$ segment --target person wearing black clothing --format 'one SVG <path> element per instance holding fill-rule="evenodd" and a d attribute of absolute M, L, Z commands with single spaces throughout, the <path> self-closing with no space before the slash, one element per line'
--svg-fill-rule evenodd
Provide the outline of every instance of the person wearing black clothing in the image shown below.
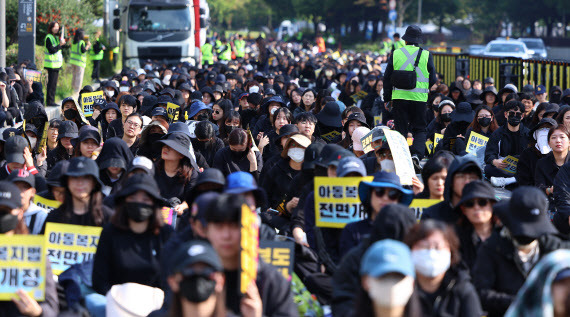
<path fill-rule="evenodd" d="M 267 135 L 274 129 L 273 122 L 275 122 L 274 115 L 277 109 L 281 107 L 287 107 L 280 96 L 274 96 L 265 101 L 263 105 L 261 105 L 259 112 L 261 115 L 255 124 L 252 130 L 252 135 L 258 140 Z M 289 113 L 289 124 L 291 118 Z"/>
<path fill-rule="evenodd" d="M 465 148 L 468 140 L 465 138 L 467 129 L 468 127 L 474 119 L 474 113 L 470 104 L 466 102 L 462 102 L 458 104 L 456 109 L 451 114 L 451 122 L 446 128 L 442 139 L 434 150 L 437 151 L 441 149 L 449 151 L 455 154 L 463 154 Z"/>
<path fill-rule="evenodd" d="M 433 219 L 445 222 L 452 225 L 456 223 L 460 215 L 455 209 L 458 203 L 461 199 L 464 186 L 472 181 L 478 180 L 482 179 L 482 173 L 480 168 L 475 159 L 471 156 L 458 156 L 453 161 L 449 167 L 445 181 L 444 196 L 444 201 L 436 204 L 424 210 L 420 220 Z"/>
<path fill-rule="evenodd" d="M 161 153 L 161 149 L 155 148 L 153 144 L 167 134 L 169 125 L 166 121 L 161 118 L 157 118 L 144 127 L 144 129 L 141 134 L 139 145 L 139 150 L 137 154 L 140 156 L 145 156 L 155 162 L 160 157 Z"/>
<path fill-rule="evenodd" d="M 116 119 L 121 118 L 121 114 L 118 105 L 115 103 L 111 102 L 106 104 L 102 110 L 100 115 L 101 119 L 97 120 L 101 127 L 101 132 L 103 139 L 103 141 L 107 140 L 107 134 L 109 125 Z"/>
<path fill-rule="evenodd" d="M 451 121 L 451 115 L 455 109 L 455 104 L 449 99 L 444 99 L 439 105 L 437 112 L 437 114 L 433 120 L 429 124 L 426 129 L 427 133 L 427 138 L 431 140 L 431 141 L 435 141 L 435 133 L 443 135 L 445 132 L 445 130 Z"/>
<path fill-rule="evenodd" d="M 127 144 L 121 139 L 115 137 L 109 139 L 105 142 L 99 155 L 96 160 L 99 167 L 101 179 L 102 183 L 106 186 L 105 191 L 108 195 L 112 190 L 119 182 L 118 182 L 124 175 L 128 165 L 132 161 L 134 157 Z"/>
<path fill-rule="evenodd" d="M 213 166 L 215 154 L 224 147 L 224 142 L 220 138 L 216 137 L 213 125 L 210 121 L 201 121 L 196 124 L 194 133 L 195 131 L 196 138 L 192 140 L 192 144 L 195 152 L 202 154 L 206 161 L 209 166 Z"/>
<path fill-rule="evenodd" d="M 263 162 L 261 154 L 257 151 L 254 151 L 252 147 L 252 141 L 245 130 L 239 128 L 231 131 L 229 138 L 229 146 L 224 147 L 215 154 L 214 159 L 213 167 L 219 169 L 226 176 L 237 171 L 245 171 L 251 173 L 257 180 L 263 167 Z"/>
<path fill-rule="evenodd" d="M 65 160 L 69 160 L 73 152 L 73 146 L 70 140 L 78 137 L 78 128 L 76 124 L 72 121 L 65 121 L 60 124 L 58 129 L 57 144 L 56 148 L 48 152 L 46 161 L 47 165 L 47 174 L 49 177 L 49 174 L 54 165 L 59 161 Z"/>
<path fill-rule="evenodd" d="M 405 206 L 398 204 L 388 204 L 379 212 L 385 217 L 377 217 L 372 224 L 372 229 L 369 237 L 365 239 L 356 247 L 352 249 L 342 258 L 336 271 L 333 276 L 331 308 L 334 316 L 353 316 L 356 302 L 358 298 L 358 291 L 360 288 L 360 278 L 359 270 L 361 266 L 362 258 L 368 248 L 376 242 L 385 239 L 391 239 L 399 241 L 403 240 L 405 235 L 408 231 L 416 222 L 413 211 Z"/>
<path fill-rule="evenodd" d="M 264 167 L 260 173 L 259 182 L 260 184 L 265 182 L 265 179 L 270 170 L 282 159 L 280 155 L 287 141 L 291 135 L 295 134 L 300 132 L 296 125 L 288 124 L 283 126 L 280 130 L 278 135 L 274 138 L 274 145 L 272 145 L 280 151 L 267 160 L 264 159 Z"/>
<path fill-rule="evenodd" d="M 141 132 L 143 125 L 143 117 L 138 113 L 134 112 L 127 116 L 127 118 L 123 125 L 123 131 L 124 131 L 122 139 L 127 145 L 134 156 L 136 156 L 140 146 L 140 140 L 139 136 Z"/>
<path fill-rule="evenodd" d="M 568 154 L 569 150 L 570 133 L 564 125 L 559 125 L 561 126 L 551 128 L 548 132 L 548 142 L 552 151 L 542 158 L 537 161 L 536 168 L 534 177 L 535 181 L 534 186 L 537 187 L 545 192 L 551 202 L 554 202 L 553 194 L 554 190 L 553 187 L 555 178 L 561 166 L 568 162 L 569 158 L 570 158 Z M 551 204 L 550 210 L 553 211 L 554 204 Z"/>
<path fill-rule="evenodd" d="M 282 128 L 286 125 L 291 124 L 293 119 L 292 115 L 288 108 L 282 107 L 274 111 L 272 118 L 272 130 L 259 139 L 258 147 L 262 153 L 263 160 L 267 161 L 273 157 L 281 153 L 282 148 L 278 147 L 275 141 L 279 137 L 281 128 Z"/>
<path fill-rule="evenodd" d="M 519 186 L 534 186 L 535 182 L 535 174 L 537 166 L 537 162 L 544 157 L 552 150 L 548 145 L 547 133 L 550 128 L 557 125 L 553 119 L 549 118 L 544 118 L 529 131 L 529 142 L 528 147 L 523 150 L 518 161 L 515 177 Z"/>
<path fill-rule="evenodd" d="M 103 228 L 94 259 L 92 278 L 94 291 L 104 296 L 113 285 L 131 282 L 154 287 L 161 287 L 160 270 L 160 259 L 162 248 L 173 232 L 172 226 L 163 224 L 161 212 L 161 198 L 157 184 L 151 176 L 143 173 L 132 175 L 115 197 L 115 212 L 110 223 Z"/>
<path fill-rule="evenodd" d="M 543 257 L 551 252 L 562 248 L 566 249 L 570 248 L 570 242 L 558 235 L 558 231 L 553 226 L 547 216 L 547 202 L 546 195 L 539 189 L 527 186 L 523 186 L 514 190 L 510 200 L 495 204 L 495 212 L 505 227 L 499 234 L 494 234 L 481 245 L 472 273 L 473 280 L 478 292 L 483 308 L 487 312 L 489 317 L 503 316 L 533 268 Z"/>
<path fill-rule="evenodd" d="M 503 159 L 509 155 L 518 158 L 527 145 L 529 130 L 523 125 L 521 125 L 521 120 L 524 115 L 524 109 L 522 103 L 516 100 L 510 100 L 504 107 L 504 117 L 507 118 L 507 124 L 498 128 L 491 136 L 488 141 L 485 152 L 485 176 L 491 179 L 493 186 L 503 186 L 511 184 L 515 182 L 514 174 L 506 172 L 500 169 L 507 167 L 507 163 L 503 163 Z"/>
<path fill-rule="evenodd" d="M 84 157 L 77 157 L 71 159 L 67 170 L 63 173 L 61 181 L 65 188 L 65 196 L 64 201 L 60 207 L 51 211 L 47 217 L 41 232 L 45 233 L 45 226 L 48 222 L 68 224 L 88 226 L 102 226 L 108 222 L 113 212 L 102 203 L 103 199 L 103 195 L 101 192 L 102 184 L 99 178 L 99 170 L 96 163 L 91 159 Z"/>

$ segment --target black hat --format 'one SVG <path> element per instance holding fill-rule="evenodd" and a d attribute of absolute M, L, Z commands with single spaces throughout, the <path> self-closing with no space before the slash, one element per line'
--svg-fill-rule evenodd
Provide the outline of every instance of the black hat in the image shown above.
<path fill-rule="evenodd" d="M 364 127 L 370 128 L 366 121 L 365 115 L 359 112 L 354 112 L 349 115 L 344 125 L 343 130 L 344 132 L 348 132 L 348 129 L 350 121 L 355 120 L 359 121 Z"/>
<path fill-rule="evenodd" d="M 50 171 L 50 173 L 47 179 L 47 184 L 48 186 L 59 187 L 66 187 L 62 184 L 61 180 L 61 176 L 66 172 L 69 165 L 69 161 L 65 160 L 64 160 L 57 162 Z"/>
<path fill-rule="evenodd" d="M 281 139 L 286 136 L 289 136 L 296 133 L 299 133 L 299 130 L 297 126 L 293 124 L 286 124 L 280 128 L 278 137 L 274 140 L 275 145 L 280 146 L 281 144 Z"/>
<path fill-rule="evenodd" d="M 474 117 L 474 113 L 470 104 L 466 102 L 462 102 L 458 104 L 456 109 L 451 114 L 452 123 L 453 122 L 457 122 L 459 121 L 472 123 Z"/>
<path fill-rule="evenodd" d="M 548 103 L 546 107 L 545 108 L 544 116 L 546 116 L 546 114 L 553 113 L 558 113 L 558 112 L 560 108 L 558 104 L 554 103 Z"/>
<path fill-rule="evenodd" d="M 212 81 L 214 82 L 217 76 L 217 73 L 214 71 L 210 71 L 207 75 L 207 79 L 208 81 Z"/>
<path fill-rule="evenodd" d="M 469 95 L 467 97 L 467 102 L 468 102 L 473 105 L 479 105 L 483 103 L 483 102 L 480 97 L 481 93 L 482 95 L 482 91 L 483 90 L 473 89 Z"/>
<path fill-rule="evenodd" d="M 36 126 L 34 124 L 28 123 L 25 128 L 25 132 L 30 132 L 34 133 L 37 137 L 38 136 L 38 132 Z"/>
<path fill-rule="evenodd" d="M 151 113 L 151 117 L 154 116 L 163 116 L 167 122 L 169 120 L 167 110 L 161 107 L 157 107 L 153 109 Z"/>
<path fill-rule="evenodd" d="M 190 100 L 197 100 L 201 101 L 203 96 L 201 92 L 199 90 L 195 90 L 195 91 L 191 93 L 190 98 Z"/>
<path fill-rule="evenodd" d="M 96 181 L 99 190 L 103 185 L 99 178 L 99 168 L 94 160 L 86 157 L 74 157 L 69 160 L 69 165 L 66 171 L 62 174 L 61 178 L 61 182 L 66 188 L 67 184 L 67 177 L 92 176 Z"/>
<path fill-rule="evenodd" d="M 456 206 L 458 207 L 467 201 L 477 198 L 484 198 L 489 199 L 495 202 L 497 201 L 495 194 L 494 188 L 487 182 L 480 180 L 475 180 L 465 185 L 463 189 L 461 199 Z"/>
<path fill-rule="evenodd" d="M 172 102 L 172 97 L 171 97 L 167 94 L 165 95 L 160 95 L 157 100 L 155 106 L 159 104 L 168 104 L 166 103 Z"/>
<path fill-rule="evenodd" d="M 151 160 L 144 156 L 137 156 L 131 161 L 127 170 L 127 174 L 132 172 L 137 169 L 141 169 L 142 170 L 147 174 L 151 176 L 154 176 L 155 172 L 154 164 Z"/>
<path fill-rule="evenodd" d="M 553 127 L 557 127 L 558 125 L 558 124 L 554 119 L 545 117 L 542 119 L 530 130 L 528 135 L 532 137 L 535 131 L 537 130 L 546 124 L 548 124 L 552 126 Z"/>
<path fill-rule="evenodd" d="M 529 84 L 525 85 L 524 85 L 521 93 L 527 93 L 532 95 L 533 94 L 535 89 L 534 89 L 533 85 Z"/>
<path fill-rule="evenodd" d="M 281 75 L 277 75 L 275 78 L 274 82 L 277 83 L 284 83 L 285 81 L 284 82 L 284 77 Z"/>
<path fill-rule="evenodd" d="M 263 97 L 258 93 L 251 93 L 247 96 L 247 100 L 250 104 L 251 103 L 256 106 L 260 105 L 260 104 L 263 99 Z"/>
<path fill-rule="evenodd" d="M 491 93 L 492 93 L 497 99 L 498 95 L 496 88 L 493 86 L 487 86 L 480 95 L 480 99 L 483 101 L 485 101 L 485 98 L 486 94 Z"/>
<path fill-rule="evenodd" d="M 191 207 L 191 217 L 201 222 L 203 226 L 207 225 L 206 219 L 206 213 L 210 207 L 213 202 L 217 200 L 221 193 L 214 191 L 209 191 L 198 195 L 194 200 Z"/>
<path fill-rule="evenodd" d="M 101 142 L 101 137 L 97 129 L 92 127 L 89 129 L 84 129 L 82 128 L 80 133 L 79 133 L 78 137 L 71 140 L 72 145 L 75 147 L 80 143 L 86 140 L 92 139 L 93 140 L 98 144 L 102 143 Z"/>
<path fill-rule="evenodd" d="M 24 169 L 17 169 L 13 171 L 8 175 L 7 180 L 13 183 L 18 182 L 23 182 L 27 184 L 32 187 L 35 187 L 35 178 L 28 170 Z"/>
<path fill-rule="evenodd" d="M 182 84 L 178 86 L 178 90 L 183 91 L 181 90 L 185 90 L 189 92 L 192 92 L 192 90 L 191 86 L 187 83 L 182 83 Z"/>
<path fill-rule="evenodd" d="M 328 165 L 324 163 L 326 162 L 328 157 L 332 155 L 333 153 L 344 149 L 343 147 L 337 144 L 326 144 L 321 151 L 319 155 L 315 161 L 314 164 L 321 167 L 327 168 L 329 166 Z"/>
<path fill-rule="evenodd" d="M 354 153 L 353 152 L 343 148 L 342 150 L 336 151 L 327 157 L 321 164 L 327 167 L 331 165 L 337 166 L 339 162 L 342 158 L 349 157 L 356 157 Z"/>
<path fill-rule="evenodd" d="M 168 133 L 163 139 L 159 140 L 155 143 L 159 146 L 166 145 L 182 155 L 188 158 L 192 161 L 194 160 L 190 152 L 189 152 L 191 141 L 189 136 L 182 133 Z"/>
<path fill-rule="evenodd" d="M 223 87 L 220 85 L 215 85 L 213 91 L 213 92 L 217 92 L 223 95 L 224 91 L 223 92 Z"/>
<path fill-rule="evenodd" d="M 329 101 L 331 102 L 327 102 L 323 108 L 316 116 L 320 123 L 326 126 L 333 127 L 342 127 L 341 112 L 338 103 L 334 101 Z"/>
<path fill-rule="evenodd" d="M 17 80 L 17 78 L 16 78 L 14 69 L 10 67 L 6 67 L 8 68 L 5 68 L 6 73 L 7 73 L 9 81 L 10 80 Z"/>
<path fill-rule="evenodd" d="M 407 27 L 407 28 L 404 35 L 402 37 L 403 40 L 409 43 L 414 43 L 419 44 L 423 43 L 422 35 L 422 31 L 420 27 L 416 25 L 411 25 Z"/>
<path fill-rule="evenodd" d="M 4 206 L 10 209 L 16 209 L 22 207 L 21 202 L 20 189 L 14 184 L 7 181 L 0 181 L 0 206 Z"/>
<path fill-rule="evenodd" d="M 8 138 L 5 143 L 4 148 L 5 157 L 6 159 L 6 163 L 17 163 L 24 164 L 25 162 L 24 155 L 24 149 L 29 145 L 25 138 L 19 135 L 15 135 L 15 136 Z"/>
<path fill-rule="evenodd" d="M 484 79 L 484 83 L 487 84 L 487 83 L 492 84 L 494 84 L 494 80 L 493 77 L 488 77 Z"/>
<path fill-rule="evenodd" d="M 202 240 L 192 240 L 192 241 L 182 244 L 175 253 L 172 259 L 172 263 L 176 263 L 172 267 L 171 271 L 167 274 L 172 275 L 176 273 L 182 273 L 183 276 L 189 276 L 194 274 L 193 270 L 189 269 L 190 266 L 196 263 L 201 263 L 205 264 L 217 272 L 222 272 L 223 268 L 221 261 L 218 255 L 211 245 L 207 242 Z"/>
<path fill-rule="evenodd" d="M 100 110 L 102 110 L 106 108 L 107 103 L 105 99 L 101 98 L 97 99 L 96 99 L 93 104 L 93 107 L 99 107 Z"/>
<path fill-rule="evenodd" d="M 58 135 L 57 139 L 60 140 L 61 138 L 68 137 L 73 139 L 78 137 L 78 128 L 75 122 L 71 121 L 63 121 L 60 125 L 58 131 Z"/>
<path fill-rule="evenodd" d="M 386 139 L 385 134 L 383 130 L 385 127 L 383 128 L 379 126 L 377 127 L 375 127 L 371 130 L 372 134 L 372 138 L 371 142 L 376 142 L 374 141 L 381 140 L 386 141 Z"/>
<path fill-rule="evenodd" d="M 19 129 L 15 128 L 7 128 L 2 131 L 2 139 L 6 142 L 9 138 L 20 134 L 19 131 Z"/>
<path fill-rule="evenodd" d="M 225 186 L 226 181 L 224 176 L 222 172 L 216 168 L 207 168 L 201 173 L 200 173 L 196 182 L 196 186 L 206 183 L 211 183 L 218 184 L 224 186 Z"/>
<path fill-rule="evenodd" d="M 528 186 L 521 186 L 513 191 L 511 198 L 508 204 L 508 209 L 504 212 L 500 212 L 499 216 L 504 224 L 509 230 L 512 237 L 517 237 L 521 236 L 533 238 L 535 239 L 545 234 L 556 234 L 557 231 L 552 224 L 546 213 L 548 206 L 548 201 L 546 196 L 539 188 Z"/>
<path fill-rule="evenodd" d="M 116 193 L 114 198 L 116 202 L 140 190 L 144 191 L 150 196 L 156 200 L 162 200 L 162 197 L 160 195 L 160 190 L 153 176 L 145 173 L 137 173 L 127 178 L 120 191 Z"/>
<path fill-rule="evenodd" d="M 304 160 L 302 165 L 302 169 L 305 170 L 310 170 L 315 168 L 316 162 L 322 150 L 325 146 L 325 144 L 323 143 L 312 143 L 312 144 L 308 146 L 305 150 Z"/>
<path fill-rule="evenodd" d="M 161 90 L 160 95 L 167 95 L 171 98 L 173 98 L 175 97 L 175 93 L 173 89 L 169 87 L 168 87 Z"/>

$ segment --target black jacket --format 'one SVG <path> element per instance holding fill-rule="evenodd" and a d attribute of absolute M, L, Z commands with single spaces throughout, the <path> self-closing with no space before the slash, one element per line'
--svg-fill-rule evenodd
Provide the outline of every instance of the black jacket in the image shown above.
<path fill-rule="evenodd" d="M 535 182 L 535 174 L 537 163 L 540 159 L 544 157 L 533 145 L 523 150 L 521 154 L 517 165 L 517 169 L 515 177 L 519 186 L 534 186 Z"/>
<path fill-rule="evenodd" d="M 535 181 L 534 186 L 544 191 L 545 189 L 554 185 L 554 181 L 557 174 L 561 167 L 556 164 L 554 156 L 552 152 L 550 152 L 544 157 L 538 160 L 535 171 L 535 175 L 534 177 Z M 565 163 L 568 162 L 569 156 L 567 156 Z"/>
<path fill-rule="evenodd" d="M 66 214 L 66 213 L 61 206 L 51 211 L 50 211 L 44 223 L 41 233 L 44 234 L 46 225 L 48 222 L 57 223 L 68 224 L 86 226 L 97 226 L 90 213 L 86 213 L 82 215 L 77 215 L 74 213 L 70 215 Z M 114 213 L 114 211 L 105 205 L 102 205 L 103 219 L 101 226 L 107 224 Z"/>
<path fill-rule="evenodd" d="M 446 273 L 439 289 L 433 294 L 428 294 L 422 290 L 416 282 L 416 284 L 424 317 L 425 316 L 451 317 L 454 316 L 478 317 L 483 316 L 482 308 L 474 287 L 471 282 L 471 278 L 467 272 L 456 267 L 451 267 Z"/>
<path fill-rule="evenodd" d="M 288 202 L 293 197 L 288 197 L 289 187 L 292 180 L 300 171 L 295 170 L 290 167 L 288 159 L 281 158 L 275 166 L 270 170 L 265 178 L 263 183 L 261 183 L 261 187 L 266 189 L 268 196 L 269 206 L 275 210 L 283 201 Z"/>
<path fill-rule="evenodd" d="M 261 154 L 259 152 L 255 152 L 256 157 L 257 161 L 257 170 L 253 172 L 250 172 L 250 167 L 250 163 L 247 157 L 247 153 L 244 155 L 239 156 L 232 153 L 228 145 L 217 152 L 214 157 L 214 161 L 212 167 L 219 169 L 226 177 L 231 173 L 238 171 L 242 171 L 249 172 L 256 178 L 256 181 L 259 177 L 259 174 L 263 167 L 263 162 Z"/>
<path fill-rule="evenodd" d="M 71 157 L 63 146 L 59 145 L 62 143 L 58 142 L 58 145 L 53 150 L 49 151 L 48 150 L 46 161 L 43 163 L 47 165 L 47 176 L 56 163 L 60 161 L 69 160 Z"/>
<path fill-rule="evenodd" d="M 455 229 L 460 242 L 460 250 L 461 258 L 462 262 L 467 266 L 470 271 L 473 267 L 477 258 L 478 251 L 481 246 L 483 241 L 477 236 L 472 225 L 466 220 L 461 224 L 456 226 Z M 497 232 L 502 228 L 497 227 L 492 230 Z"/>
<path fill-rule="evenodd" d="M 517 132 L 513 132 L 509 131 L 507 125 L 499 127 L 496 131 L 495 130 L 489 139 L 486 147 L 485 156 L 485 164 L 492 164 L 493 159 L 503 158 L 509 155 L 519 158 L 519 157 L 528 144 L 528 139 L 529 129 L 522 124 Z"/>
<path fill-rule="evenodd" d="M 100 179 L 105 185 L 113 188 L 118 182 L 112 182 L 107 173 L 107 167 L 122 167 L 124 173 L 134 158 L 133 153 L 125 142 L 121 139 L 117 137 L 113 137 L 106 140 L 100 154 L 96 160 L 100 170 Z"/>
<path fill-rule="evenodd" d="M 520 259 L 511 239 L 503 236 L 499 233 L 495 233 L 483 243 L 479 250 L 478 256 L 472 271 L 473 281 L 478 291 L 483 309 L 488 312 L 488 317 L 499 316 L 503 316 L 519 290 L 524 283 L 528 274 L 524 270 Z M 570 248 L 570 242 L 553 235 L 544 235 L 538 239 L 539 245 L 539 257 L 541 258 L 553 251 L 563 248 L 565 249 Z"/>
<path fill-rule="evenodd" d="M 554 204 L 557 210 L 553 218 L 553 223 L 560 232 L 566 234 L 570 234 L 569 215 L 570 217 L 570 163 L 565 163 L 559 170 L 554 180 L 554 191 L 553 189 Z"/>
<path fill-rule="evenodd" d="M 427 139 L 434 141 L 434 136 L 436 133 L 441 134 L 441 130 L 442 130 L 447 127 L 441 122 L 439 122 L 437 118 L 434 118 L 428 125 L 426 129 L 427 135 Z"/>
<path fill-rule="evenodd" d="M 205 159 L 208 165 L 208 166 L 212 166 L 214 161 L 214 157 L 217 152 L 224 147 L 224 143 L 221 139 L 216 137 L 214 140 L 205 142 L 198 141 L 197 139 L 192 139 L 192 143 L 195 153 L 200 153 Z"/>
<path fill-rule="evenodd" d="M 122 138 L 124 133 L 123 128 L 123 123 L 121 118 L 119 118 L 114 120 L 109 123 L 109 125 L 107 129 L 107 136 L 105 137 L 110 138 L 115 137 Z"/>

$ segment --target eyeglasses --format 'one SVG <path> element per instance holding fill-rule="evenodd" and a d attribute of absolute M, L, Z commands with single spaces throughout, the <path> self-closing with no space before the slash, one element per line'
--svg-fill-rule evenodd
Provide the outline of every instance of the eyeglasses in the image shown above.
<path fill-rule="evenodd" d="M 400 200 L 402 194 L 399 190 L 392 188 L 377 187 L 372 189 L 375 195 L 379 198 L 384 197 L 385 194 L 387 194 L 389 199 L 392 200 L 397 201 L 395 200 Z"/>
<path fill-rule="evenodd" d="M 132 127 L 137 128 L 141 127 L 141 124 L 133 122 L 129 120 L 128 119 L 125 123 Z"/>
<path fill-rule="evenodd" d="M 518 111 L 517 112 L 513 111 L 509 111 L 508 114 L 509 117 L 515 117 L 515 116 L 520 118 L 521 116 L 522 118 L 522 112 Z"/>
<path fill-rule="evenodd" d="M 475 204 L 477 204 L 481 207 L 484 207 L 488 205 L 490 201 L 489 199 L 480 198 L 478 199 L 474 199 L 466 201 L 463 205 L 468 208 L 471 208 L 475 206 Z"/>

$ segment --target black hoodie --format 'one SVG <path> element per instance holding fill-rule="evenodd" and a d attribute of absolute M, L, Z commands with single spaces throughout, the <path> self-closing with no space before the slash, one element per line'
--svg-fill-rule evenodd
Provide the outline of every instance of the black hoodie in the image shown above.
<path fill-rule="evenodd" d="M 114 137 L 107 140 L 104 144 L 100 154 L 96 161 L 100 170 L 100 179 L 106 186 L 113 187 L 118 183 L 117 181 L 113 182 L 110 178 L 107 172 L 107 167 L 119 167 L 123 169 L 123 173 L 120 177 L 124 176 L 124 172 L 134 157 L 127 144 L 122 139 Z"/>

